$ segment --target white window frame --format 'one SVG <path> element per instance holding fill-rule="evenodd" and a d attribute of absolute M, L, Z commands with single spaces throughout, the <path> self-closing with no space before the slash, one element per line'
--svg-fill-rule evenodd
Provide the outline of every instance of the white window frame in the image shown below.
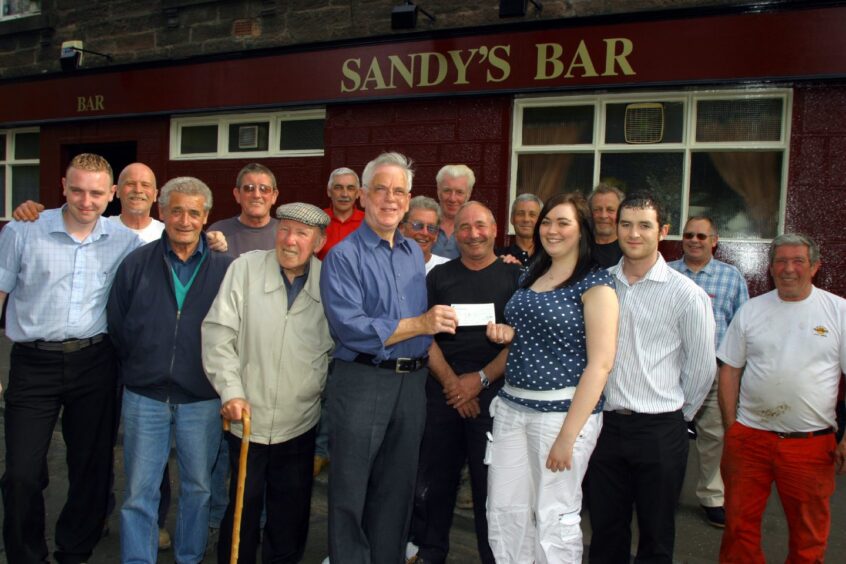
<path fill-rule="evenodd" d="M 38 9 L 34 11 L 30 11 L 22 13 L 8 15 L 4 15 L 5 9 L 8 4 L 11 0 L 0 0 L 0 21 L 5 21 L 38 15 L 41 13 L 42 3 L 41 1 L 37 1 Z"/>
<path fill-rule="evenodd" d="M 680 224 L 684 225 L 687 220 L 690 189 L 690 171 L 692 154 L 696 152 L 727 150 L 779 151 L 783 153 L 777 229 L 777 234 L 783 234 L 789 164 L 793 90 L 786 88 L 757 88 L 753 89 L 698 90 L 694 91 L 663 91 L 614 94 L 515 98 L 513 110 L 512 145 L 510 165 L 509 204 L 516 198 L 518 160 L 521 155 L 563 153 L 594 153 L 593 186 L 600 182 L 600 158 L 603 153 L 683 152 L 681 219 Z M 707 100 L 747 100 L 757 98 L 781 98 L 783 102 L 783 116 L 780 140 L 763 142 L 696 142 L 695 135 L 697 102 Z M 647 102 L 684 102 L 682 143 L 633 144 L 605 143 L 606 105 L 624 102 L 628 103 Z M 594 106 L 593 139 L 591 143 L 568 145 L 522 145 L 523 109 L 540 107 L 583 106 Z M 728 241 L 761 243 L 772 240 L 761 238 L 724 238 Z M 669 240 L 681 240 L 680 235 L 669 235 Z M 513 227 L 509 225 L 509 234 L 513 234 Z"/>
<path fill-rule="evenodd" d="M 30 159 L 14 159 L 16 134 L 36 133 L 40 133 L 40 128 L 34 128 L 6 129 L 0 129 L 0 135 L 5 135 L 6 141 L 6 153 L 0 156 L 0 166 L 4 166 L 4 181 L 5 185 L 4 204 L 4 210 L 8 213 L 1 216 L 3 220 L 11 220 L 13 196 L 14 189 L 12 185 L 12 169 L 14 166 L 35 165 L 40 166 L 40 158 Z"/>
<path fill-rule="evenodd" d="M 274 112 L 231 114 L 210 114 L 201 116 L 181 117 L 172 117 L 170 132 L 170 160 L 181 160 L 232 159 L 279 157 L 322 157 L 325 149 L 291 150 L 283 151 L 279 149 L 281 126 L 284 122 L 304 120 L 326 119 L 326 109 L 309 109 Z M 229 127 L 239 123 L 268 122 L 268 151 L 243 151 L 233 152 L 229 151 Z M 182 131 L 184 127 L 204 126 L 205 125 L 214 125 L 218 126 L 217 150 L 213 152 L 181 154 Z"/>

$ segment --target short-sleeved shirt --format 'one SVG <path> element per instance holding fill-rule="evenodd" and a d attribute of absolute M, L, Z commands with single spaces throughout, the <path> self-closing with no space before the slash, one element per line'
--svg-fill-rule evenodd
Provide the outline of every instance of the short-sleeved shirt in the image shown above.
<path fill-rule="evenodd" d="M 510 255 L 519 260 L 524 268 L 528 265 L 532 257 L 527 251 L 523 249 L 515 242 L 510 245 L 510 246 L 497 249 L 496 252 L 497 256 L 501 256 Z"/>
<path fill-rule="evenodd" d="M 440 229 L 435 242 L 432 247 L 432 253 L 451 259 L 458 258 L 460 254 L 457 245 L 454 232 L 448 237 L 443 229 Z"/>
<path fill-rule="evenodd" d="M 530 288 L 518 289 L 505 308 L 506 322 L 514 328 L 515 336 L 510 348 L 506 368 L 506 383 L 516 388 L 537 391 L 557 390 L 577 386 L 587 363 L 587 357 L 583 297 L 584 293 L 596 286 L 614 287 L 610 274 L 604 270 L 593 270 L 582 279 L 568 286 L 544 292 L 536 292 Z M 508 394 L 503 390 L 499 394 L 509 401 L 535 410 L 547 412 L 561 412 L 569 410 L 571 400 L 540 401 L 518 398 Z M 602 411 L 604 401 L 601 397 L 593 413 Z"/>
<path fill-rule="evenodd" d="M 128 229 L 136 233 L 143 243 L 148 243 L 160 239 L 164 230 L 164 223 L 151 217 L 150 223 L 146 227 L 139 229 L 132 228 L 123 223 L 120 215 L 115 215 L 107 218 L 107 219 Z"/>
<path fill-rule="evenodd" d="M 0 234 L 0 290 L 9 294 L 6 327 L 7 335 L 12 341 L 23 342 L 38 340 L 57 341 L 88 338 L 107 331 L 106 308 L 109 291 L 118 267 L 125 256 L 142 244 L 138 236 L 127 228 L 101 217 L 85 240 L 79 242 L 67 232 L 62 215 L 64 207 L 45 211 L 36 222 L 10 222 Z"/>
<path fill-rule="evenodd" d="M 846 299 L 814 287 L 810 295 L 802 301 L 782 301 L 775 290 L 752 299 L 742 306 L 735 316 L 717 353 L 718 359 L 735 368 L 745 367 L 740 384 L 737 420 L 744 425 L 758 429 L 785 432 L 809 432 L 836 426 L 835 405 L 841 373 L 846 371 Z"/>
<path fill-rule="evenodd" d="M 333 209 L 330 207 L 323 210 L 330 218 L 330 222 L 325 231 L 326 240 L 322 249 L 316 254 L 320 261 L 324 259 L 329 250 L 359 227 L 364 218 L 364 212 L 356 208 L 353 208 L 352 215 L 345 220 L 341 220 L 335 216 Z"/>
<path fill-rule="evenodd" d="M 749 299 L 748 289 L 745 280 L 740 272 L 736 267 L 713 258 L 698 272 L 692 271 L 682 259 L 667 263 L 669 267 L 683 274 L 693 281 L 705 291 L 711 300 L 716 326 L 715 344 L 719 346 L 732 319 L 741 306 Z"/>
<path fill-rule="evenodd" d="M 334 358 L 351 362 L 360 354 L 374 355 L 376 361 L 426 357 L 432 336 L 420 335 L 389 345 L 384 344 L 393 335 L 402 319 L 418 317 L 427 311 L 426 278 L 422 251 L 417 243 L 402 236 L 399 231 L 394 232 L 393 246 L 378 236 L 365 221 L 360 227 L 332 249 L 324 260 L 320 280 L 320 290 L 332 336 L 336 343 Z"/>
<path fill-rule="evenodd" d="M 269 250 L 274 249 L 279 220 L 271 217 L 269 223 L 262 227 L 257 228 L 244 225 L 238 216 L 214 222 L 207 231 L 221 231 L 226 238 L 228 249 L 225 254 L 237 259 L 242 253 L 258 250 Z"/>

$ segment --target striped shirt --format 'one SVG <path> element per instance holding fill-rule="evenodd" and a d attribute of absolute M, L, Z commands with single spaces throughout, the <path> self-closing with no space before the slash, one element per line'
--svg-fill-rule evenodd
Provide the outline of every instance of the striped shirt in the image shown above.
<path fill-rule="evenodd" d="M 40 340 L 55 341 L 86 338 L 107 332 L 106 305 L 109 291 L 118 266 L 127 254 L 142 244 L 137 234 L 127 228 L 101 217 L 86 239 L 80 242 L 68 234 L 62 216 L 64 207 L 45 211 L 36 222 L 9 222 L 0 234 L 0 290 L 9 294 L 6 327 L 8 337 L 15 342 Z"/>
<path fill-rule="evenodd" d="M 670 268 L 659 253 L 657 261 L 643 278 L 630 285 L 623 272 L 624 261 L 608 270 L 615 282 L 620 308 L 620 320 L 615 362 L 605 389 L 605 411 L 625 409 L 640 413 L 662 413 L 682 410 L 686 420 L 691 420 L 701 405 L 713 382 L 716 373 L 715 340 L 715 323 L 709 298 L 705 292 L 689 279 Z"/>
<path fill-rule="evenodd" d="M 716 326 L 716 333 L 715 344 L 719 346 L 733 317 L 742 304 L 750 299 L 746 282 L 739 270 L 735 267 L 713 258 L 698 272 L 691 271 L 683 259 L 670 262 L 668 266 L 685 275 L 706 291 L 711 300 Z"/>

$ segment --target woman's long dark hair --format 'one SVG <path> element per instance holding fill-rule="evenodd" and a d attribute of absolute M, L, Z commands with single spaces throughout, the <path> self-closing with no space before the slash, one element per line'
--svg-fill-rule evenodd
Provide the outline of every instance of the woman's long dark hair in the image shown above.
<path fill-rule="evenodd" d="M 571 276 L 555 288 L 562 288 L 580 281 L 592 270 L 593 264 L 591 248 L 592 232 L 590 220 L 590 212 L 585 198 L 579 193 L 571 192 L 554 195 L 547 200 L 540 213 L 533 234 L 535 252 L 528 266 L 528 270 L 521 283 L 521 288 L 528 288 L 551 267 L 552 260 L 542 245 L 539 234 L 541 223 L 551 210 L 562 204 L 571 204 L 575 210 L 579 226 L 580 237 L 577 262 Z"/>

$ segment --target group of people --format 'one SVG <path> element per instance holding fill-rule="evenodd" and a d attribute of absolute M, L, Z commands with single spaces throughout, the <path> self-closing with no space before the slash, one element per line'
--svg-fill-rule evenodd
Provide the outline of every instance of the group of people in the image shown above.
<path fill-rule="evenodd" d="M 669 232 L 664 209 L 654 196 L 599 184 L 588 198 L 564 193 L 543 202 L 529 193 L 516 197 L 509 214 L 516 234 L 510 247 L 494 249 L 498 224 L 490 208 L 471 198 L 476 176 L 466 165 L 446 165 L 437 174 L 437 199 L 411 195 L 414 175 L 410 160 L 398 153 L 381 153 L 358 175 L 348 167 L 334 170 L 327 185 L 330 208 L 290 202 L 270 213 L 280 193 L 272 171 L 255 162 L 241 169 L 232 192 L 242 212 L 206 228 L 213 193 L 199 178 L 172 178 L 159 190 L 150 167 L 134 162 L 113 182 L 110 164 L 95 154 L 74 157 L 62 181 L 66 204 L 52 211 L 28 202 L 0 234 L 0 300 L 8 302 L 6 334 L 14 342 L 6 401 L 6 467 L 2 482 L 5 548 L 10 562 L 44 562 L 47 558 L 43 491 L 47 484 L 46 453 L 59 412 L 68 449 L 68 500 L 56 524 L 54 557 L 62 564 L 88 560 L 108 519 L 113 445 L 122 419 L 126 491 L 120 513 L 122 562 L 154 562 L 166 535 L 161 514 L 173 439 L 180 480 L 174 547 L 176 562 L 202 562 L 211 529 L 219 528 L 218 561 L 229 561 L 243 414 L 252 419 L 238 561 L 298 562 L 305 551 L 313 479 L 329 460 L 329 560 L 336 563 L 445 562 L 462 465 L 469 466 L 479 558 L 484 562 L 580 562 L 583 548 L 580 521 L 584 493 L 593 532 L 591 562 L 629 562 L 633 509 L 638 520 L 637 560 L 672 562 L 675 534 L 674 518 L 687 462 L 689 422 L 694 421 L 701 464 L 697 493 L 709 523 L 725 527 L 720 562 L 761 562 L 761 515 L 775 481 L 790 528 L 790 562 L 821 561 L 825 552 L 835 471 L 846 471 L 846 439 L 836 444 L 834 409 L 840 375 L 846 368 L 846 301 L 811 284 L 820 263 L 819 248 L 804 234 L 782 234 L 770 244 L 770 269 L 776 289 L 751 301 L 740 271 L 712 257 L 719 237 L 712 219 L 692 216 L 683 229 L 683 258 L 667 264 L 657 248 Z M 100 217 L 116 192 L 122 213 L 109 221 Z M 232 421 L 231 432 L 221 433 L 221 417 Z M 157 200 L 160 222 L 150 216 Z"/>

